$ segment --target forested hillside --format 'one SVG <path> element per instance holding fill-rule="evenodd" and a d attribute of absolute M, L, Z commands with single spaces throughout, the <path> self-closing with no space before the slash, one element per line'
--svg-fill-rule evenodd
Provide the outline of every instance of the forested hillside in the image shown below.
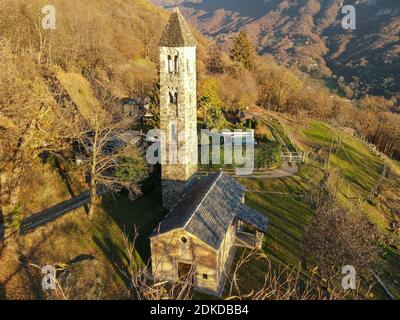
<path fill-rule="evenodd" d="M 162 26 L 167 22 L 168 14 L 145 1 L 53 1 L 57 11 L 57 30 L 42 30 L 41 25 L 43 17 L 41 10 L 47 1 L 1 1 L 0 6 L 0 116 L 1 228 L 4 224 L 4 241 L 7 247 L 1 249 L 0 270 L 0 298 L 45 298 L 40 286 L 40 269 L 36 270 L 31 264 L 43 266 L 47 263 L 66 263 L 76 261 L 83 276 L 81 286 L 86 280 L 97 283 L 93 288 L 94 292 L 80 290 L 72 278 L 71 289 L 65 292 L 68 298 L 121 298 L 127 295 L 122 277 L 113 264 L 121 259 L 116 249 L 124 250 L 123 225 L 119 226 L 102 206 L 96 207 L 92 221 L 87 219 L 85 209 L 80 209 L 52 225 L 20 239 L 18 235 L 22 220 L 64 201 L 71 199 L 89 188 L 84 167 L 78 167 L 72 154 L 74 141 L 82 137 L 99 114 L 111 112 L 113 108 L 121 108 L 119 101 L 128 98 L 142 99 L 153 87 L 157 80 L 157 44 Z M 132 113 L 133 127 L 138 117 Z"/>
<path fill-rule="evenodd" d="M 365 94 L 392 96 L 399 95 L 399 73 L 400 63 L 399 58 L 400 8 L 397 0 L 366 0 L 361 1 L 325 0 L 321 1 L 311 0 L 253 0 L 249 1 L 233 0 L 152 0 L 157 4 L 167 6 L 180 4 L 185 14 L 203 33 L 229 45 L 231 37 L 240 31 L 246 31 L 262 55 L 268 53 L 274 55 L 278 62 L 287 65 L 294 65 L 315 76 L 330 79 L 340 87 L 348 97 L 359 97 Z M 341 21 L 344 16 L 341 12 L 343 5 L 355 5 L 357 22 L 355 31 L 344 30 L 341 26 Z"/>

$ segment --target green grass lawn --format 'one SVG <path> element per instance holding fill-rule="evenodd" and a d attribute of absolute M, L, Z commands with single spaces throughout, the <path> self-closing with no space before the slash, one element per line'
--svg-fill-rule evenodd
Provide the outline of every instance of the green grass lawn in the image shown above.
<path fill-rule="evenodd" d="M 242 146 L 242 153 L 241 155 L 242 159 L 237 159 L 233 146 L 231 149 L 230 156 L 229 154 L 226 162 L 225 159 L 225 145 L 220 146 L 216 146 L 214 147 L 210 146 L 209 151 L 209 164 L 200 164 L 199 168 L 204 170 L 211 169 L 223 169 L 227 170 L 239 168 L 244 168 L 246 165 L 246 145 Z M 257 145 L 254 146 L 254 153 L 258 152 L 257 151 Z M 201 148 L 199 148 L 199 156 L 201 153 Z M 213 156 L 217 159 L 214 161 Z M 218 148 L 219 150 L 219 158 L 218 155 Z"/>
<path fill-rule="evenodd" d="M 295 147 L 285 133 L 283 128 L 281 124 L 277 121 L 276 120 L 272 120 L 268 122 L 268 126 L 270 129 L 276 141 L 281 142 L 281 138 L 282 139 L 288 150 L 283 149 L 284 152 L 295 152 L 297 151 Z"/>
<path fill-rule="evenodd" d="M 271 262 L 271 266 L 277 271 L 286 267 L 299 269 L 303 276 L 309 272 L 303 268 L 305 259 L 303 245 L 303 237 L 304 229 L 311 220 L 313 216 L 313 212 L 309 206 L 305 204 L 303 200 L 298 194 L 303 193 L 305 188 L 312 188 L 309 177 L 310 175 L 317 176 L 320 174 L 320 169 L 309 166 L 307 167 L 302 167 L 298 176 L 281 179 L 249 179 L 243 178 L 239 181 L 247 188 L 246 199 L 246 204 L 255 209 L 269 219 L 270 223 L 264 239 L 261 253 L 267 255 Z M 253 290 L 260 289 L 264 282 L 264 278 L 269 266 L 265 260 L 253 258 L 239 273 L 239 280 L 240 288 L 243 294 L 249 293 Z M 294 195 L 272 194 L 248 191 L 250 190 L 262 190 L 268 192 L 276 192 L 289 193 Z M 243 250 L 243 249 L 239 249 L 235 257 L 234 266 L 240 258 Z M 228 280 L 224 295 L 228 294 L 230 282 Z"/>
<path fill-rule="evenodd" d="M 241 183 L 249 190 L 246 195 L 246 203 L 269 218 L 270 224 L 268 231 L 264 239 L 262 252 L 270 258 L 274 267 L 283 266 L 300 267 L 304 276 L 310 271 L 303 269 L 304 265 L 305 255 L 303 248 L 303 238 L 304 230 L 313 217 L 313 211 L 299 195 L 315 187 L 322 177 L 323 164 L 311 161 L 309 165 L 304 165 L 297 176 L 281 179 L 240 179 Z M 344 178 L 341 188 L 342 194 L 340 198 L 344 201 L 351 201 L 345 196 L 347 187 L 350 184 L 350 197 L 358 194 L 367 197 L 379 178 L 383 168 L 383 161 L 358 140 L 352 137 L 345 137 L 341 148 L 331 156 L 331 168 L 338 167 Z M 329 149 L 333 136 L 334 142 L 337 134 L 331 127 L 321 122 L 312 121 L 301 130 L 299 140 L 314 147 Z M 267 266 L 264 260 L 254 260 L 243 269 L 240 275 L 240 285 L 244 292 L 249 292 L 262 283 Z M 383 279 L 392 289 L 392 293 L 399 295 L 397 289 L 390 286 L 392 280 L 399 281 L 400 269 L 400 256 L 398 250 L 391 248 L 385 248 L 386 252 L 385 258 L 387 265 L 381 270 Z M 388 217 L 379 209 L 365 201 L 364 208 L 371 219 L 380 230 L 384 230 L 388 222 Z M 380 286 L 375 286 L 372 292 L 374 298 L 388 298 Z M 285 195 L 266 192 L 279 192 L 292 194 Z M 251 190 L 265 191 L 264 193 L 249 191 Z"/>
<path fill-rule="evenodd" d="M 303 233 L 304 229 L 313 217 L 313 213 L 310 207 L 304 203 L 304 198 L 300 196 L 307 190 L 311 189 L 315 180 L 310 179 L 310 176 L 316 177 L 321 176 L 321 172 L 318 168 L 310 166 L 306 166 L 301 168 L 297 176 L 279 179 L 248 179 L 244 178 L 239 181 L 245 186 L 248 191 L 246 194 L 246 203 L 259 212 L 267 216 L 270 221 L 270 225 L 263 244 L 263 252 L 267 254 L 273 259 L 286 265 L 297 266 L 301 263 L 304 255 L 303 248 Z M 283 194 L 251 192 L 250 190 L 261 190 L 267 192 L 277 192 L 288 193 L 292 195 Z"/>
<path fill-rule="evenodd" d="M 375 155 L 363 144 L 358 139 L 348 136 L 341 136 L 343 140 L 342 148 L 339 148 L 336 154 L 332 154 L 330 159 L 331 165 L 338 167 L 345 179 L 357 187 L 357 189 L 369 192 L 373 188 L 383 169 L 383 161 L 379 157 Z M 303 138 L 304 138 L 310 143 L 316 144 L 321 147 L 330 148 L 332 141 L 334 146 L 337 141 L 337 132 L 329 126 L 321 122 L 312 121 L 309 126 L 302 131 Z"/>
<path fill-rule="evenodd" d="M 372 152 L 360 141 L 354 137 L 346 136 L 341 136 L 342 142 L 342 146 L 338 149 L 336 153 L 332 153 L 330 157 L 330 168 L 338 168 L 344 180 L 340 185 L 341 195 L 341 200 L 348 204 L 352 202 L 345 196 L 349 190 L 349 198 L 357 198 L 359 195 L 366 199 L 370 197 L 371 191 L 376 185 L 380 178 L 384 168 L 384 161 Z M 336 144 L 338 134 L 336 130 L 324 123 L 316 121 L 311 121 L 308 126 L 301 131 L 301 140 L 305 141 L 309 144 L 323 148 L 329 153 L 331 146 Z M 369 217 L 377 226 L 381 232 L 385 233 L 390 221 L 386 211 L 364 200 L 363 206 Z M 384 185 L 388 182 L 386 178 L 382 181 Z"/>
<path fill-rule="evenodd" d="M 248 193 L 246 197 L 247 204 L 253 208 L 264 214 L 269 218 L 270 222 L 268 233 L 264 239 L 263 247 L 263 251 L 271 257 L 285 264 L 289 264 L 296 267 L 303 258 L 303 250 L 302 237 L 304 228 L 312 218 L 313 214 L 309 207 L 293 196 L 288 196 L 267 194 Z"/>

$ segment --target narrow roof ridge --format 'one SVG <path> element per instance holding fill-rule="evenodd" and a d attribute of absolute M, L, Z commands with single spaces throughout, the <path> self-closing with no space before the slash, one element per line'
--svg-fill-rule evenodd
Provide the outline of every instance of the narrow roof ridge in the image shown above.
<path fill-rule="evenodd" d="M 215 180 L 210 188 L 207 192 L 203 197 L 199 204 L 197 206 L 190 215 L 190 217 L 183 227 L 183 229 L 185 229 L 194 216 L 195 214 L 199 209 L 205 200 L 208 196 L 209 194 L 214 188 L 216 184 L 221 177 L 223 173 L 223 171 L 221 171 L 217 178 Z"/>

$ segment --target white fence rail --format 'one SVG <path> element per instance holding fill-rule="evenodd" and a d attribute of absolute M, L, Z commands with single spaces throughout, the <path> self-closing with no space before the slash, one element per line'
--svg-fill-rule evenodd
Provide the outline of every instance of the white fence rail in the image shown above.
<path fill-rule="evenodd" d="M 307 157 L 308 157 L 307 153 L 303 152 L 282 152 L 281 155 L 282 160 L 286 162 L 293 163 L 291 162 L 299 163 L 303 163 L 307 162 Z"/>

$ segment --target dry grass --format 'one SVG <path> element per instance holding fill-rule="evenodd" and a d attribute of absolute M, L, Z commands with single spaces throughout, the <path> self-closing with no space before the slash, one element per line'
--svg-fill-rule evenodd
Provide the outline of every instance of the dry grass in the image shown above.
<path fill-rule="evenodd" d="M 53 206 L 63 201 L 69 200 L 71 196 L 65 187 L 65 184 L 58 173 L 53 170 L 49 165 L 42 164 L 37 161 L 32 161 L 32 172 L 40 172 L 40 173 L 31 178 L 35 181 L 32 181 L 23 187 L 22 192 L 24 196 L 22 197 L 23 201 L 22 205 L 25 217 Z"/>
<path fill-rule="evenodd" d="M 93 94 L 91 89 L 90 84 L 82 75 L 75 73 L 67 73 L 61 70 L 57 70 L 57 78 L 60 82 L 63 87 L 68 93 L 71 98 L 74 102 L 77 107 L 83 118 L 90 122 L 91 120 L 96 118 L 96 115 L 100 114 L 101 118 L 105 118 L 106 114 Z"/>
<path fill-rule="evenodd" d="M 70 213 L 56 221 L 38 229 L 34 232 L 20 238 L 18 252 L 20 260 L 16 259 L 17 255 L 10 252 L 4 255 L 0 260 L 0 279 L 3 286 L 2 290 L 6 299 L 64 299 L 59 291 L 43 291 L 41 287 L 42 275 L 39 269 L 32 266 L 32 264 L 43 268 L 45 265 L 64 266 L 64 271 L 58 274 L 59 280 L 67 299 L 123 299 L 127 297 L 128 292 L 124 281 L 117 267 L 123 267 L 127 265 L 126 255 L 123 251 L 124 245 L 123 232 L 113 220 L 100 206 L 97 210 L 93 223 L 89 221 L 83 208 Z"/>
<path fill-rule="evenodd" d="M 164 215 L 164 211 L 160 205 L 160 190 L 158 189 L 134 201 L 129 200 L 126 196 L 120 195 L 115 198 L 107 197 L 103 200 L 103 204 L 97 207 L 93 221 L 88 220 L 84 207 L 69 213 L 55 221 L 37 229 L 33 232 L 19 238 L 18 254 L 11 252 L 3 253 L 0 258 L 0 298 L 15 299 L 65 299 L 60 290 L 54 291 L 42 291 L 41 282 L 43 276 L 38 268 L 50 264 L 59 268 L 58 279 L 67 299 L 127 299 L 130 295 L 129 289 L 130 281 L 126 276 L 126 272 L 138 270 L 149 257 L 149 246 L 148 235 Z M 125 232 L 132 235 L 134 225 L 138 225 L 141 236 L 137 241 L 135 248 L 126 243 Z M 125 249 L 126 245 L 130 246 L 130 258 Z"/>

